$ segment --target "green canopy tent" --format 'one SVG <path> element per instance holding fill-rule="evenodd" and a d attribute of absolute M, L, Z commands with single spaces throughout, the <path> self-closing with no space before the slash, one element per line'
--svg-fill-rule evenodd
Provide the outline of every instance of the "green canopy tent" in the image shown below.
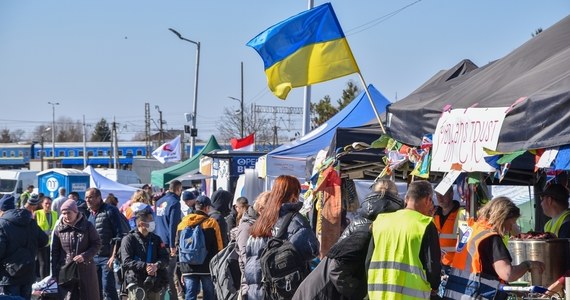
<path fill-rule="evenodd" d="M 221 148 L 218 143 L 214 136 L 212 135 L 207 143 L 197 154 L 185 161 L 170 167 L 160 170 L 152 171 L 151 176 L 151 181 L 152 185 L 166 188 L 167 182 L 168 182 L 177 177 L 192 171 L 199 169 L 200 163 L 200 159 L 202 155 L 210 152 L 214 150 L 220 150 Z"/>

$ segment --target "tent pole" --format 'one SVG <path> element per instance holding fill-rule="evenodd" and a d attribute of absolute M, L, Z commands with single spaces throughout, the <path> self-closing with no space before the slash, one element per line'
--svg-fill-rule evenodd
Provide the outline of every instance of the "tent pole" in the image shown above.
<path fill-rule="evenodd" d="M 359 71 L 358 73 L 359 77 L 363 85 L 368 98 L 373 110 L 381 129 L 383 134 L 386 134 L 386 131 L 382 123 L 382 121 L 380 117 L 376 107 L 374 103 L 370 93 L 367 85 L 361 73 Z"/>

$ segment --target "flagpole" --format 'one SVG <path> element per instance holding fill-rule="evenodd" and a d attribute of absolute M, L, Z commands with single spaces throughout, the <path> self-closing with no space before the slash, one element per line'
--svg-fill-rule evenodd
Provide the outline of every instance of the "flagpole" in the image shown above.
<path fill-rule="evenodd" d="M 310 124 L 310 115 L 311 93 L 311 86 L 307 84 L 304 89 L 303 113 L 303 121 L 302 130 L 303 136 L 307 134 L 311 131 Z M 314 6 L 314 1 L 312 0 L 308 0 L 308 8 L 309 10 L 313 8 Z"/>
<path fill-rule="evenodd" d="M 386 134 L 386 131 L 383 125 L 377 109 L 374 103 L 371 95 L 367 85 L 360 71 L 357 73 L 363 85 L 368 98 L 373 110 L 381 129 L 383 134 Z"/>

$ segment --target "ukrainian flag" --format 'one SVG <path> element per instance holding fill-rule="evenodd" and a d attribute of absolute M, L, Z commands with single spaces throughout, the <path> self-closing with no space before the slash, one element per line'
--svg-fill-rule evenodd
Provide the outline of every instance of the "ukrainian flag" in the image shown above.
<path fill-rule="evenodd" d="M 248 42 L 247 46 L 254 48 L 262 58 L 270 90 L 279 98 L 284 100 L 292 88 L 305 86 L 333 79 L 354 73 L 359 70 L 350 48 L 330 3 L 326 3 L 292 17 L 269 28 Z"/>

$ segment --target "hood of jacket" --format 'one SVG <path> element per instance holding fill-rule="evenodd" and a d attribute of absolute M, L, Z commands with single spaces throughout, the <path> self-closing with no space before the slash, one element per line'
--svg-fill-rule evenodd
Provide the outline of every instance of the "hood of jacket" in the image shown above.
<path fill-rule="evenodd" d="M 184 226 L 182 227 L 194 226 L 199 223 L 209 218 L 207 214 L 202 211 L 198 210 L 197 210 L 192 213 L 184 217 L 180 223 L 179 227 L 179 229 L 182 224 Z"/>
<path fill-rule="evenodd" d="M 301 201 L 293 203 L 287 202 L 289 203 L 283 203 L 281 206 L 279 214 L 280 217 L 290 212 L 298 212 L 303 206 L 303 202 L 299 202 Z"/>
<path fill-rule="evenodd" d="M 213 209 L 214 208 L 217 210 L 225 217 L 229 215 L 231 208 L 230 210 L 231 203 L 233 199 L 233 195 L 229 192 L 224 190 L 218 190 L 213 193 L 211 199 Z"/>
<path fill-rule="evenodd" d="M 2 219 L 13 224 L 17 226 L 24 227 L 28 225 L 32 220 L 33 222 L 32 215 L 28 210 L 24 209 L 12 209 L 7 211 L 3 213 Z"/>
<path fill-rule="evenodd" d="M 242 222 L 247 222 L 252 223 L 257 219 L 259 215 L 258 214 L 254 209 L 253 206 L 249 206 L 247 210 L 243 215 L 241 221 Z"/>
<path fill-rule="evenodd" d="M 397 196 L 390 193 L 370 193 L 365 199 L 360 208 L 358 212 L 360 216 L 372 221 L 376 219 L 377 215 L 381 213 L 387 213 L 396 211 L 400 209 L 404 208 L 404 201 Z"/>

